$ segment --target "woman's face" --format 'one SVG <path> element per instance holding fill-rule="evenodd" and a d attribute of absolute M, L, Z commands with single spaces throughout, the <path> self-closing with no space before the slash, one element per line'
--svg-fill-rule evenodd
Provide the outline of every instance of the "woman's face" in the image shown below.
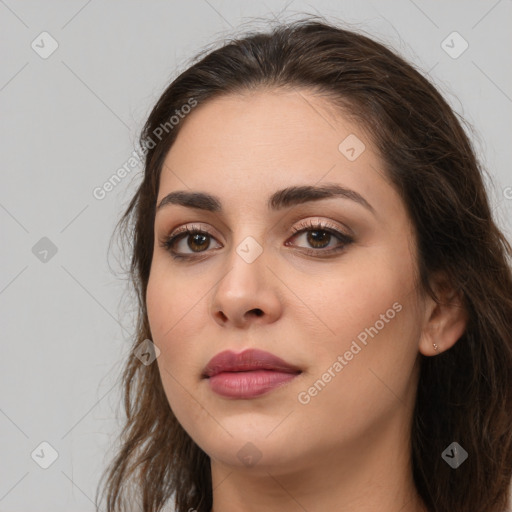
<path fill-rule="evenodd" d="M 170 196 L 156 213 L 154 252 L 147 292 L 147 306 L 153 341 L 161 352 L 157 362 L 168 401 L 179 422 L 199 446 L 219 464 L 266 468 L 298 470 L 342 455 L 352 460 L 367 456 L 391 432 L 407 435 L 417 384 L 417 358 L 423 318 L 422 301 L 416 286 L 416 246 L 413 230 L 400 197 L 384 175 L 383 164 L 363 129 L 331 109 L 325 101 L 304 90 L 299 92 L 263 91 L 222 97 L 197 107 L 183 122 L 179 136 L 166 157 L 160 183 L 157 205 L 170 194 L 181 190 L 181 196 Z M 272 353 L 292 366 L 296 373 L 260 369 L 205 378 L 202 371 L 213 356 L 228 349 L 237 354 L 252 348 Z M 313 195 L 317 187 L 338 187 L 339 194 Z M 197 193 L 213 196 L 214 200 L 195 197 L 195 207 L 186 196 Z M 164 241 L 175 234 L 182 235 L 165 247 Z M 185 226 L 202 233 L 182 234 Z M 274 387 L 262 387 L 261 381 L 274 383 Z M 295 194 L 293 187 L 308 187 Z"/>

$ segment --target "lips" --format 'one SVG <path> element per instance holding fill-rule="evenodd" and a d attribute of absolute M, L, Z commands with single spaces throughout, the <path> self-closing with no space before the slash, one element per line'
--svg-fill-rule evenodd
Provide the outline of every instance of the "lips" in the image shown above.
<path fill-rule="evenodd" d="M 270 353 L 261 350 L 249 349 L 241 353 L 237 353 L 230 351 L 224 351 L 213 357 L 203 370 L 202 377 L 207 380 L 210 389 L 216 394 L 229 399 L 253 399 L 265 395 L 271 391 L 276 389 L 295 379 L 302 371 L 297 367 Z"/>
<path fill-rule="evenodd" d="M 275 372 L 295 374 L 301 373 L 300 368 L 288 363 L 282 359 L 268 352 L 254 349 L 249 349 L 240 353 L 236 353 L 232 351 L 223 351 L 212 358 L 205 367 L 202 374 L 203 378 L 212 378 L 220 373 L 231 372 L 246 372 L 262 370 L 277 371 Z"/>

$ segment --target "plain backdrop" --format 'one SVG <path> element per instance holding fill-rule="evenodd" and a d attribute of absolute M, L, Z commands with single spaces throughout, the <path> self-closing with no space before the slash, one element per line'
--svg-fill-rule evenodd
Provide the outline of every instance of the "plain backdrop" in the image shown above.
<path fill-rule="evenodd" d="M 134 305 L 126 296 L 124 276 L 112 272 L 118 268 L 113 248 L 108 259 L 107 251 L 114 226 L 140 179 L 140 165 L 100 200 L 93 194 L 130 158 L 146 116 L 168 83 L 187 66 L 187 61 L 209 44 L 250 28 L 267 29 L 269 20 L 289 20 L 303 13 L 318 13 L 390 45 L 430 77 L 456 111 L 475 127 L 472 136 L 476 150 L 493 180 L 487 182 L 497 221 L 510 238 L 512 210 L 511 135 L 512 130 L 511 1 L 435 1 L 417 0 L 248 2 L 239 0 L 141 1 L 30 1 L 0 0 L 0 45 L 1 171 L 0 206 L 1 239 L 0 296 L 2 347 L 0 361 L 0 512 L 93 511 L 95 490 L 119 428 L 120 399 L 119 374 L 130 351 Z"/>

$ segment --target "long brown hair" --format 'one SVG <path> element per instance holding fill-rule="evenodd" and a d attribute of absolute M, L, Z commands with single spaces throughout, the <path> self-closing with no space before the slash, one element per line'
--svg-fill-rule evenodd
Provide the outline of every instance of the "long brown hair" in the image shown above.
<path fill-rule="evenodd" d="M 421 357 L 421 368 L 413 419 L 411 442 L 413 475 L 416 487 L 428 510 L 439 512 L 503 512 L 508 504 L 508 494 L 512 473 L 512 303 L 511 246 L 493 220 L 479 162 L 461 123 L 438 91 L 424 76 L 392 51 L 364 35 L 335 26 L 321 19 L 312 17 L 279 25 L 267 33 L 252 33 L 203 54 L 168 86 L 150 113 L 139 141 L 145 152 L 144 178 L 118 225 L 131 251 L 130 276 L 138 298 L 139 316 L 133 347 L 151 337 L 145 298 L 153 251 L 155 207 L 163 162 L 183 123 L 170 126 L 169 119 L 186 105 L 200 104 L 219 96 L 263 87 L 308 89 L 329 99 L 333 106 L 354 117 L 369 132 L 385 166 L 385 172 L 403 200 L 417 233 L 420 286 L 435 300 L 439 301 L 430 285 L 433 274 L 441 270 L 450 278 L 452 287 L 462 293 L 469 320 L 464 334 L 452 348 L 435 357 Z M 210 512 L 212 501 L 210 460 L 180 425 L 167 402 L 156 363 L 148 366 L 132 355 L 126 363 L 123 378 L 126 422 L 119 439 L 119 451 L 103 476 L 107 512 L 130 510 L 129 496 L 138 496 L 145 512 L 158 512 L 173 499 L 177 512 Z M 452 469 L 441 457 L 443 450 L 455 440 L 470 454 L 458 469 Z"/>

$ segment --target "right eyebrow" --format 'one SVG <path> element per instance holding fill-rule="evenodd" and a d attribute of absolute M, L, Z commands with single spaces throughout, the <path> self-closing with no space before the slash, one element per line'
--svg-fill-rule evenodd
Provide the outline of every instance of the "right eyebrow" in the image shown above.
<path fill-rule="evenodd" d="M 169 204 L 173 204 L 214 212 L 218 212 L 222 211 L 221 201 L 216 196 L 201 192 L 175 191 L 168 194 L 162 199 L 157 207 L 157 211 Z"/>

